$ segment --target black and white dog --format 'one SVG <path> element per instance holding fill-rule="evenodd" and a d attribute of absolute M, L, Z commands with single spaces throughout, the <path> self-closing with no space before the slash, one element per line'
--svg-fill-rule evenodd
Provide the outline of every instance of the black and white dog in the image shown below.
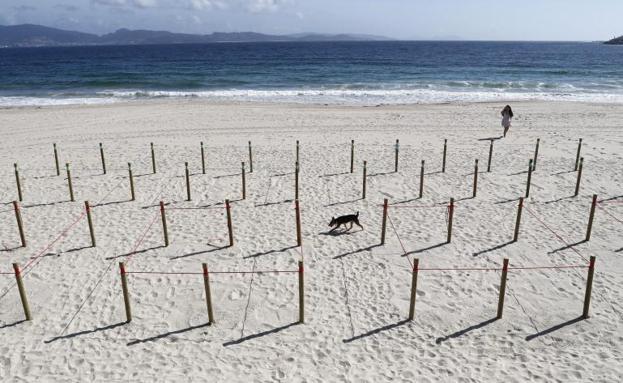
<path fill-rule="evenodd" d="M 355 223 L 358 226 L 363 230 L 362 226 L 359 222 L 359 211 L 355 214 L 336 217 L 332 217 L 331 221 L 329 224 L 330 227 L 334 227 L 328 232 L 330 233 L 334 232 L 339 226 L 344 225 L 345 228 L 350 222 L 350 227 L 344 231 L 350 231 Z"/>

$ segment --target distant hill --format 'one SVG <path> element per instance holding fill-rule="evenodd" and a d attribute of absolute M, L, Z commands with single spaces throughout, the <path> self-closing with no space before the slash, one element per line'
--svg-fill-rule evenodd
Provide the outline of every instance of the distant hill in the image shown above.
<path fill-rule="evenodd" d="M 120 29 L 114 32 L 100 36 L 93 34 L 57 29 L 38 25 L 25 24 L 10 26 L 0 26 L 0 47 L 31 47 L 54 46 L 105 45 L 137 45 L 160 44 L 186 44 L 232 42 L 267 42 L 326 41 L 381 41 L 390 39 L 380 36 L 349 34 L 320 34 L 310 33 L 286 35 L 272 35 L 250 32 L 241 32 L 229 33 L 217 32 L 205 35 L 188 34 L 165 31 L 136 30 Z"/>
<path fill-rule="evenodd" d="M 623 45 L 623 36 L 620 36 L 606 42 L 603 44 L 616 45 Z"/>
<path fill-rule="evenodd" d="M 92 34 L 62 30 L 38 25 L 26 24 L 21 25 L 9 26 L 0 26 L 0 46 L 47 46 L 70 45 L 88 45 L 98 43 L 99 36 Z"/>

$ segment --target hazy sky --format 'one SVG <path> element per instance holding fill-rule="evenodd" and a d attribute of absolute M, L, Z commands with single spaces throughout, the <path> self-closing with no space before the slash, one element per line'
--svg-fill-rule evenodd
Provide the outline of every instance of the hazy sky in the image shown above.
<path fill-rule="evenodd" d="M 154 29 L 193 33 L 210 33 L 214 31 L 252 31 L 276 34 L 307 32 L 376 34 L 403 39 L 417 39 L 454 38 L 484 40 L 604 40 L 623 33 L 623 0 L 377 0 L 0 0 L 0 24 L 32 23 L 101 34 L 125 27 L 132 29 Z"/>

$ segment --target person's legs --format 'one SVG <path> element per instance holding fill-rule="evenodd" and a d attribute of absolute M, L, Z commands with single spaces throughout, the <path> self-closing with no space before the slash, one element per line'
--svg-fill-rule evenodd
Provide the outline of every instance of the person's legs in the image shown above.
<path fill-rule="evenodd" d="M 506 137 L 507 133 L 509 129 L 509 127 L 504 127 L 504 130 L 503 137 Z"/>

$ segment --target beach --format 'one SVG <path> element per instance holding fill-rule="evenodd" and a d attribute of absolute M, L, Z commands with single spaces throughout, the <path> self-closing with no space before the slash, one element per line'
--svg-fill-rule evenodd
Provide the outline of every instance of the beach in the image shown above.
<path fill-rule="evenodd" d="M 323 382 L 356 381 L 476 382 L 481 381 L 614 382 L 623 374 L 623 285 L 620 231 L 623 225 L 622 108 L 616 103 L 527 101 L 511 102 L 515 115 L 509 136 L 501 140 L 500 112 L 507 102 L 406 105 L 363 105 L 221 102 L 190 98 L 124 102 L 110 104 L 4 108 L 0 110 L 0 337 L 0 380 L 8 382 L 35 381 L 256 381 Z M 328 234 L 331 217 L 359 212 L 362 227 L 340 235 Z M 534 158 L 538 138 L 539 150 L 516 242 L 512 242 L 520 197 L 525 197 L 529 161 Z M 295 211 L 295 168 L 297 140 L 299 144 L 299 196 L 303 246 L 297 246 Z M 14 165 L 18 168 L 23 197 L 19 205 L 27 247 L 21 247 L 12 200 L 18 199 Z M 26 322 L 11 263 L 19 263 L 32 317 Z M 118 262 L 125 262 L 133 319 L 127 324 Z M 590 256 L 596 257 L 589 318 L 582 318 Z M 503 259 L 510 260 L 502 319 L 496 319 Z M 202 263 L 209 267 L 214 323 L 208 326 Z M 305 323 L 299 323 L 299 261 L 304 263 Z M 419 265 L 414 319 L 408 322 L 414 261 Z M 97 246 L 92 247 L 83 201 L 89 201 Z M 598 198 L 590 241 L 585 241 L 593 194 Z M 578 175 L 575 169 L 579 138 L 583 165 L 578 196 L 574 196 Z M 229 247 L 225 200 L 230 199 L 234 245 Z M 380 245 L 384 200 L 388 201 L 385 244 Z M 450 198 L 454 198 L 452 241 L 447 243 Z M 160 200 L 165 207 L 169 244 L 164 243 Z M 75 202 L 70 200 L 65 163 L 69 165 Z M 131 200 L 128 162 L 132 169 L 136 200 Z M 184 164 L 188 163 L 191 198 L 188 202 Z M 366 199 L 362 199 L 363 161 L 366 161 Z M 477 196 L 473 195 L 475 159 L 478 163 Z M 419 199 L 421 167 L 425 167 L 423 193 Z M 60 176 L 56 171 L 53 144 L 57 146 Z M 444 139 L 447 143 L 447 162 L 442 173 Z M 106 175 L 103 171 L 99 143 L 105 153 Z M 242 163 L 247 197 L 242 199 Z M 351 139 L 354 143 L 354 166 L 351 174 Z M 156 170 L 154 175 L 150 144 L 154 147 Z"/>

